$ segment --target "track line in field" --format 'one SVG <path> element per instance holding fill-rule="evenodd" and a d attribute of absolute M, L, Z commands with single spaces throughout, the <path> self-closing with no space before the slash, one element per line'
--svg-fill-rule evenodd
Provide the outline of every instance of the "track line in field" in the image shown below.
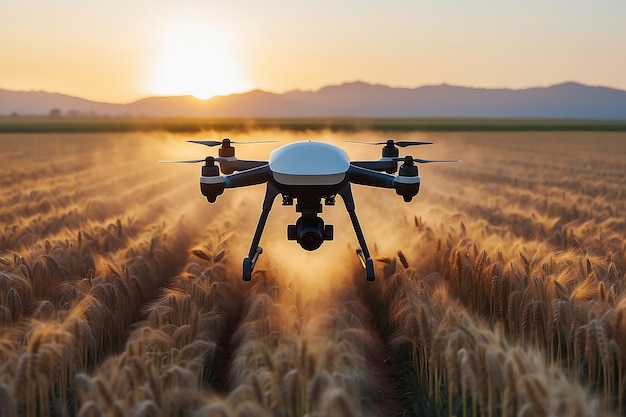
<path fill-rule="evenodd" d="M 375 348 L 371 353 L 370 366 L 371 372 L 376 381 L 371 392 L 375 415 L 386 416 L 398 416 L 403 415 L 403 406 L 401 398 L 405 390 L 401 383 L 401 379 L 395 364 L 391 359 L 392 355 L 389 345 L 392 330 L 388 318 L 388 307 L 385 303 L 381 289 L 381 280 L 385 279 L 379 271 L 375 282 L 363 282 L 363 271 L 357 271 L 354 275 L 354 295 L 367 311 L 363 322 L 368 326 L 368 331 L 376 341 Z"/>

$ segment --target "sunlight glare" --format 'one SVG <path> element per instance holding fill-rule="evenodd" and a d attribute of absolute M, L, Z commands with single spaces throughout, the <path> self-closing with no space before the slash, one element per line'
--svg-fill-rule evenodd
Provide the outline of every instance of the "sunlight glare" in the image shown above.
<path fill-rule="evenodd" d="M 185 95 L 190 94 L 198 98 L 205 99 L 213 96 L 240 92 L 250 89 L 252 85 L 243 72 L 234 50 L 230 44 L 229 33 L 222 28 L 199 21 L 185 20 L 169 25 L 162 33 L 162 37 L 153 69 L 148 85 L 148 90 L 152 93 L 160 95 Z"/>

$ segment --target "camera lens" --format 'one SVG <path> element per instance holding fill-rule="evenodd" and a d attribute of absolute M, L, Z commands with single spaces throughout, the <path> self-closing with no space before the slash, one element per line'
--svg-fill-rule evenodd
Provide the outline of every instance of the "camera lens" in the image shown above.
<path fill-rule="evenodd" d="M 300 217 L 296 223 L 297 240 L 303 249 L 310 251 L 318 249 L 324 241 L 324 232 L 325 230 L 323 220 L 318 217 Z"/>
<path fill-rule="evenodd" d="M 299 242 L 302 248 L 308 251 L 312 251 L 319 248 L 323 242 L 323 238 L 322 234 L 319 229 L 315 228 L 306 228 L 301 231 L 300 236 Z"/>

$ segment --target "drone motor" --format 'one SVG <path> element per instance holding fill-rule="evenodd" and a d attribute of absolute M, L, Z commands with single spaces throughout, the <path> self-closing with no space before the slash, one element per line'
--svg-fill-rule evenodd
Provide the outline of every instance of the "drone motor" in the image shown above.
<path fill-rule="evenodd" d="M 215 158 L 210 156 L 205 158 L 205 164 L 202 168 L 202 174 L 200 184 L 201 193 L 206 197 L 208 202 L 215 202 L 218 196 L 222 194 L 225 188 L 225 183 L 223 179 L 220 175 L 220 171 L 219 167 L 215 165 Z"/>

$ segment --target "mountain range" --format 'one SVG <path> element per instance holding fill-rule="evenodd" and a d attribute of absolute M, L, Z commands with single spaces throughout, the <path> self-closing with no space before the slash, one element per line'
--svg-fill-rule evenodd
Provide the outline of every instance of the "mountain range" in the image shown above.
<path fill-rule="evenodd" d="M 538 118 L 561 119 L 603 119 L 626 120 L 626 91 L 607 87 L 591 86 L 570 82 L 544 87 L 520 89 L 494 89 L 453 86 L 445 84 L 412 88 L 402 88 L 356 82 L 327 86 L 315 91 L 292 91 L 280 94 L 257 90 L 203 100 L 190 96 L 173 96 L 149 97 L 126 104 L 104 103 L 61 94 L 38 91 L 22 91 L 0 90 L 0 115 L 41 116 L 50 114 L 76 116 L 220 118 L 293 118 L 318 117 L 432 118 L 441 117 L 478 118 Z"/>

